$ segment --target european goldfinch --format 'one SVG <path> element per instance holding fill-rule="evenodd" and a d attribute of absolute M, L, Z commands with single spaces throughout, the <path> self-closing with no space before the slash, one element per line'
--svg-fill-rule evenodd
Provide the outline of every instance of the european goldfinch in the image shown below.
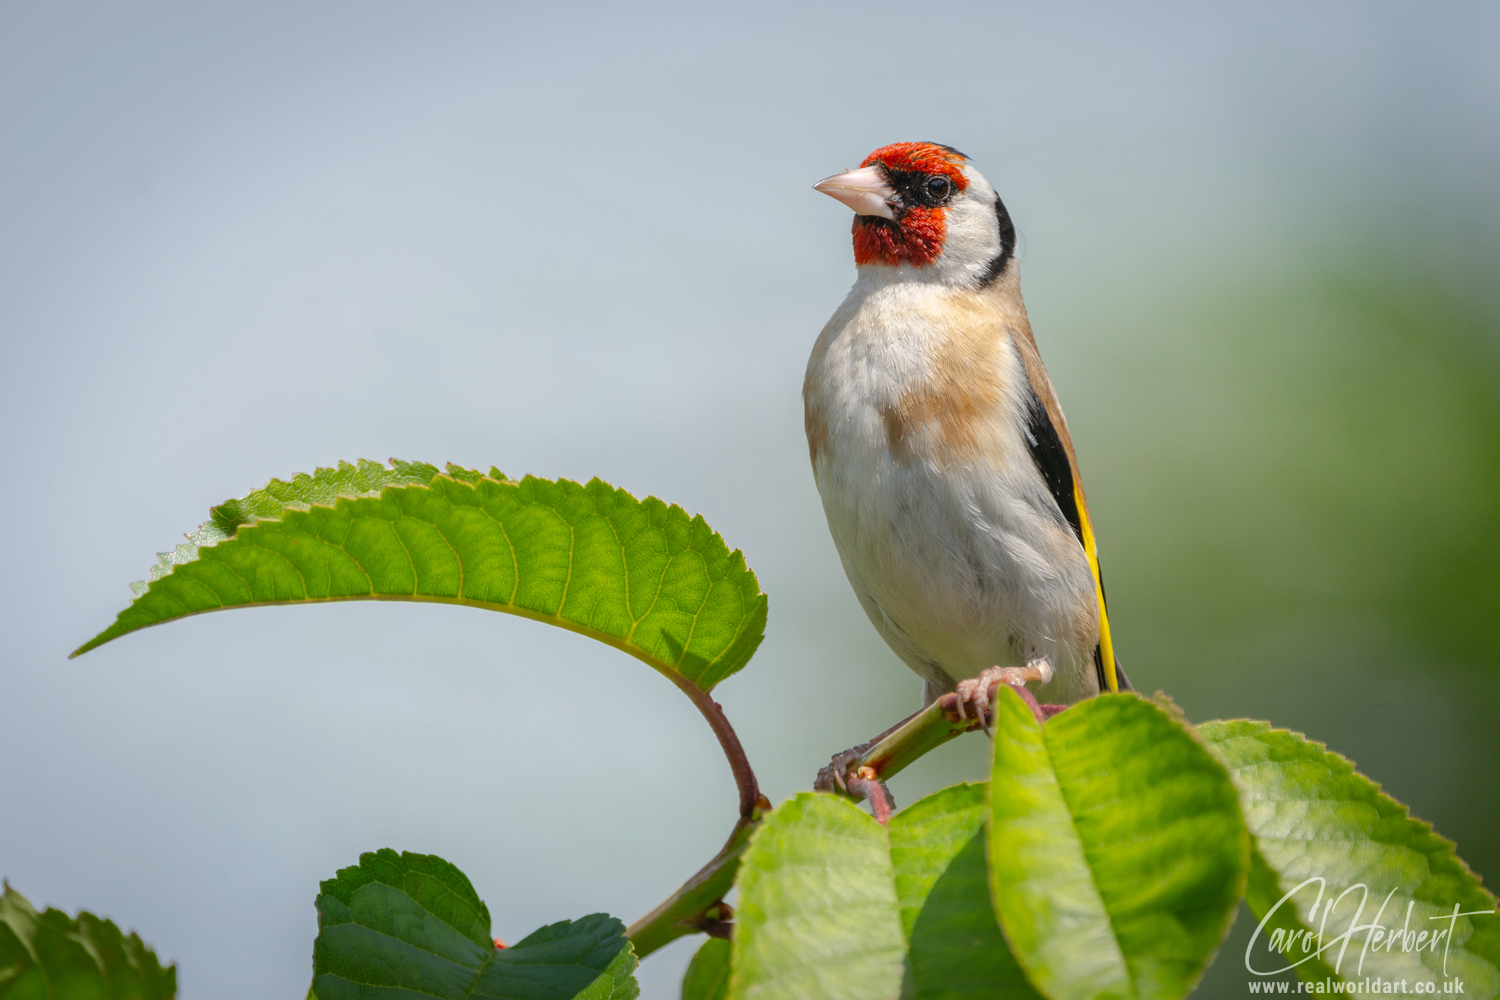
<path fill-rule="evenodd" d="M 816 483 L 843 568 L 869 620 L 895 653 L 923 680 L 923 706 L 956 689 L 960 709 L 983 722 L 994 683 L 1035 684 L 1038 699 L 1065 705 L 1104 691 L 1130 689 L 1113 653 L 1093 532 L 1067 424 L 1033 339 L 1019 285 L 1014 226 L 1000 197 L 963 154 L 946 145 L 911 141 L 878 148 L 856 169 L 823 180 L 814 187 L 852 208 L 856 282 L 814 344 L 804 383 L 805 428 Z"/>

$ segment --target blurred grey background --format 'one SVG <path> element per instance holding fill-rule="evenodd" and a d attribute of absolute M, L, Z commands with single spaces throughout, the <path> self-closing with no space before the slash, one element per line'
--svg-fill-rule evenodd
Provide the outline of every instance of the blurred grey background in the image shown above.
<path fill-rule="evenodd" d="M 402 457 L 612 483 L 698 511 L 745 555 L 771 597 L 770 631 L 756 660 L 717 690 L 773 800 L 808 787 L 818 765 L 915 708 L 920 687 L 867 626 L 840 572 L 807 466 L 798 392 L 809 345 L 852 281 L 848 211 L 809 186 L 891 140 L 933 139 L 965 150 L 1002 192 L 1019 226 L 1024 286 L 1039 341 L 1070 417 L 1100 534 L 1119 652 L 1140 688 L 1171 692 L 1193 720 L 1251 715 L 1324 739 L 1452 839 L 1493 885 L 1500 865 L 1500 11 L 1496 4 L 891 4 L 852 5 L 162 4 L 0 3 L 0 409 L 5 455 L 0 716 L 0 872 L 38 905 L 92 909 L 137 930 L 178 968 L 184 997 L 301 997 L 309 978 L 317 881 L 378 846 L 441 854 L 470 874 L 504 938 L 599 909 L 634 920 L 714 853 L 734 818 L 734 789 L 708 729 L 671 685 L 620 654 L 542 625 L 456 607 L 355 604 L 211 614 L 127 637 L 72 663 L 64 654 L 110 622 L 154 559 L 228 496 L 339 459 Z M 969 736 L 894 780 L 898 802 L 984 771 L 985 741 Z M 646 997 L 670 997 L 694 943 L 679 943 L 642 966 Z M 1246 976 L 1231 944 L 1202 995 L 1240 995 Z"/>

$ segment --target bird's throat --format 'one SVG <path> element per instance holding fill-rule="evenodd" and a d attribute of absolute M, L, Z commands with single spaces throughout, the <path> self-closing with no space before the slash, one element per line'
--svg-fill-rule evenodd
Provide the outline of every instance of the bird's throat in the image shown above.
<path fill-rule="evenodd" d="M 906 209 L 893 221 L 873 216 L 855 215 L 852 233 L 855 259 L 858 265 L 877 264 L 892 266 L 908 263 L 915 267 L 923 267 L 936 261 L 942 251 L 947 232 L 947 210 L 940 207 L 915 206 Z"/>

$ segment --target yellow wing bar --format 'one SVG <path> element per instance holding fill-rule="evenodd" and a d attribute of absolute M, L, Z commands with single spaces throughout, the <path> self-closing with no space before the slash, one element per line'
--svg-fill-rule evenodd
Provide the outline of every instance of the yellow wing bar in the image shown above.
<path fill-rule="evenodd" d="M 1099 639 L 1100 651 L 1109 691 L 1114 694 L 1119 691 L 1117 674 L 1095 539 L 1083 493 L 1075 481 L 1074 488 L 1074 498 L 1077 506 L 1083 543 L 1093 576 L 1099 611 L 1100 634 Z"/>

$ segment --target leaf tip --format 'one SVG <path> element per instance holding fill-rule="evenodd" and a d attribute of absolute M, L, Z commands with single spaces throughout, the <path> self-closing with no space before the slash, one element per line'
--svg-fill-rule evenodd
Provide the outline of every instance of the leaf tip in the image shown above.
<path fill-rule="evenodd" d="M 73 660 L 86 653 L 111 640 L 114 636 L 109 634 L 110 630 L 107 629 L 86 642 L 67 655 L 67 660 Z"/>

